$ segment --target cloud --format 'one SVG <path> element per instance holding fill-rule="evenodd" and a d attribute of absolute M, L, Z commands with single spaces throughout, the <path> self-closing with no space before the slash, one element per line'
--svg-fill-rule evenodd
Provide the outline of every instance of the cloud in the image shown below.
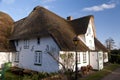
<path fill-rule="evenodd" d="M 6 3 L 7 4 L 11 4 L 15 2 L 15 0 L 0 0 L 0 2 Z"/>
<path fill-rule="evenodd" d="M 49 9 L 54 8 L 52 5 L 43 5 L 44 8 Z"/>
<path fill-rule="evenodd" d="M 120 0 L 111 0 L 107 3 L 111 4 L 112 3 L 119 4 L 120 2 Z"/>
<path fill-rule="evenodd" d="M 56 1 L 54 0 L 40 0 L 44 3 L 46 3 Z"/>
<path fill-rule="evenodd" d="M 44 8 L 49 9 L 51 7 L 49 6 L 43 6 Z"/>
<path fill-rule="evenodd" d="M 95 6 L 84 8 L 83 11 L 94 11 L 94 12 L 98 11 L 102 11 L 106 9 L 111 9 L 116 7 L 116 4 L 114 3 L 110 3 L 112 4 L 104 4 Z"/>

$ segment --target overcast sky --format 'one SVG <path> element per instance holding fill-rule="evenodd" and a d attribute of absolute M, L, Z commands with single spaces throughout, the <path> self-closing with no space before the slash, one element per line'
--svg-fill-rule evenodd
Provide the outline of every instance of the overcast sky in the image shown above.
<path fill-rule="evenodd" d="M 27 16 L 33 9 L 34 7 L 38 6 L 42 6 L 46 8 L 60 16 L 64 18 L 66 18 L 68 16 L 73 16 L 74 19 L 89 15 L 94 15 L 95 24 L 97 36 L 100 41 L 104 44 L 106 39 L 110 37 L 113 38 L 116 43 L 117 47 L 119 47 L 120 48 L 120 15 L 120 0 L 0 0 L 0 11 L 6 12 L 8 14 L 16 21 Z"/>

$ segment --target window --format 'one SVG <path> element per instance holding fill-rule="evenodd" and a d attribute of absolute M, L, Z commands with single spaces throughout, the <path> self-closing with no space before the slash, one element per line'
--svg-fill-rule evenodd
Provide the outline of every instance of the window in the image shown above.
<path fill-rule="evenodd" d="M 15 62 L 19 62 L 19 52 L 16 52 L 15 55 Z"/>
<path fill-rule="evenodd" d="M 89 40 L 89 44 L 91 48 L 92 45 L 92 40 Z"/>
<path fill-rule="evenodd" d="M 83 63 L 84 63 L 88 62 L 86 60 L 86 53 L 84 51 L 83 56 Z"/>
<path fill-rule="evenodd" d="M 42 51 L 35 51 L 35 63 L 33 64 L 37 65 L 41 65 L 42 61 Z"/>
<path fill-rule="evenodd" d="M 37 44 L 40 44 L 40 38 L 37 38 Z"/>
<path fill-rule="evenodd" d="M 80 63 L 80 53 L 77 54 L 78 63 Z"/>
<path fill-rule="evenodd" d="M 28 49 L 29 47 L 29 40 L 24 40 L 24 49 Z"/>
<path fill-rule="evenodd" d="M 88 27 L 88 34 L 91 34 L 91 30 L 92 31 L 90 27 Z"/>
<path fill-rule="evenodd" d="M 16 42 L 16 46 L 18 46 L 18 40 L 14 41 Z"/>

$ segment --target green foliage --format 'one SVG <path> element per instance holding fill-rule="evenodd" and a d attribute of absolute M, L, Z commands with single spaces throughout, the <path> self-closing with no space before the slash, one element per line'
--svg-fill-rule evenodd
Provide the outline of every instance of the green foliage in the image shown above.
<path fill-rule="evenodd" d="M 30 75 L 25 75 L 23 78 L 23 80 L 39 80 L 39 75 L 37 74 L 36 74 L 29 76 Z"/>
<path fill-rule="evenodd" d="M 5 80 L 22 80 L 22 76 L 14 74 L 9 71 L 8 70 L 5 74 Z"/>
<path fill-rule="evenodd" d="M 75 75 L 73 71 L 73 70 L 68 69 L 68 70 L 64 72 L 65 76 L 66 74 L 67 80 L 74 80 L 75 76 L 73 75 Z"/>
<path fill-rule="evenodd" d="M 116 63 L 120 64 L 120 50 L 111 50 L 110 54 L 111 58 L 110 57 L 110 62 L 115 63 Z"/>

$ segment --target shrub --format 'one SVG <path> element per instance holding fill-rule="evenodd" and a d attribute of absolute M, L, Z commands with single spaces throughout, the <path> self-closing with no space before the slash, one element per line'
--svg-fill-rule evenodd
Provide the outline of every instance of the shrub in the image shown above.
<path fill-rule="evenodd" d="M 74 74 L 73 70 L 69 69 L 64 72 L 64 73 L 66 76 L 68 80 L 73 80 L 74 78 Z"/>
<path fill-rule="evenodd" d="M 45 78 L 50 76 L 48 73 L 44 72 L 40 72 L 39 74 L 38 72 L 39 79 Z"/>
<path fill-rule="evenodd" d="M 88 72 L 94 68 L 90 65 L 87 65 L 87 68 Z"/>
<path fill-rule="evenodd" d="M 81 71 L 83 75 L 87 75 L 89 72 L 89 71 L 93 69 L 91 65 L 86 65 L 88 66 L 83 66 L 81 67 Z"/>
<path fill-rule="evenodd" d="M 81 69 L 83 75 L 86 75 L 87 73 L 87 67 L 86 66 L 82 66 Z"/>

